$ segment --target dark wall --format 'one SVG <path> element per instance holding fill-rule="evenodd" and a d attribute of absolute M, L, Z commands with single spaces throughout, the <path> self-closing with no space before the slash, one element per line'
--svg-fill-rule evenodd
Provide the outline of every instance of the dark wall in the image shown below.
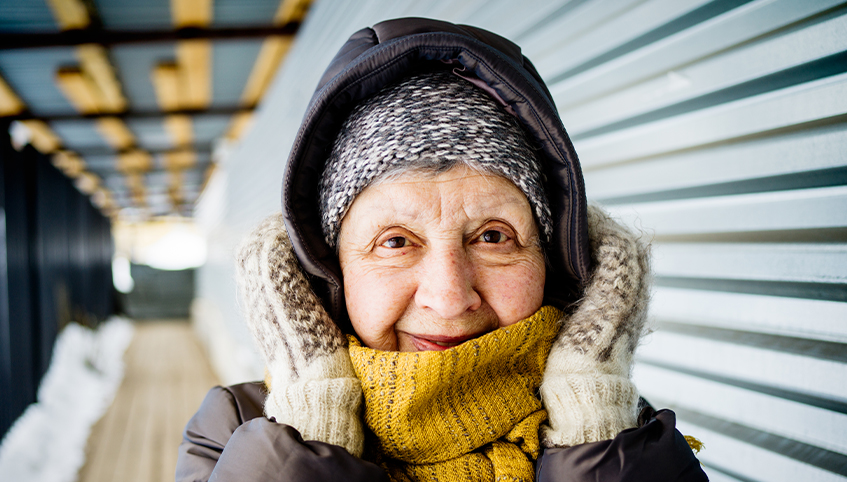
<path fill-rule="evenodd" d="M 0 252 L 0 438 L 29 404 L 35 401 L 38 383 L 49 366 L 53 345 L 58 332 L 70 319 L 93 327 L 113 312 L 113 296 L 111 270 L 112 244 L 110 221 L 91 204 L 89 198 L 78 191 L 69 179 L 49 162 L 49 158 L 28 147 L 20 153 L 11 148 L 5 126 L 0 126 Z"/>
<path fill-rule="evenodd" d="M 131 273 L 134 283 L 133 291 L 122 296 L 123 308 L 128 316 L 135 319 L 151 319 L 188 318 L 190 314 L 190 306 L 195 294 L 195 269 L 189 269 L 173 271 L 162 270 L 143 265 L 131 264 Z"/>

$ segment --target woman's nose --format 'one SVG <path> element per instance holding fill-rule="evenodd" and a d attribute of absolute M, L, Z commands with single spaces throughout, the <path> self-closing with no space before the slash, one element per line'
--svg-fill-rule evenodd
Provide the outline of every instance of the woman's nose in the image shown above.
<path fill-rule="evenodd" d="M 416 304 L 422 308 L 428 308 L 444 319 L 454 319 L 460 317 L 467 312 L 477 310 L 481 305 L 482 300 L 475 288 L 473 266 L 466 253 L 461 249 L 431 249 L 422 261 L 419 273 L 418 285 L 415 297 Z"/>

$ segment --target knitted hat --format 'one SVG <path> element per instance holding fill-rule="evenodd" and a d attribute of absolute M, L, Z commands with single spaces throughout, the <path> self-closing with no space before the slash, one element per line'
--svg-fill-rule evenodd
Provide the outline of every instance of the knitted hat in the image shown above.
<path fill-rule="evenodd" d="M 324 170 L 319 187 L 322 229 L 326 242 L 335 249 L 341 222 L 356 196 L 374 182 L 392 175 L 413 171 L 445 172 L 457 165 L 465 165 L 481 171 L 501 176 L 513 182 L 526 196 L 533 210 L 542 242 L 548 241 L 552 233 L 552 220 L 543 185 L 540 161 L 517 121 L 484 92 L 469 82 L 449 72 L 435 72 L 411 76 L 396 84 L 388 86 L 356 106 L 341 128 Z"/>

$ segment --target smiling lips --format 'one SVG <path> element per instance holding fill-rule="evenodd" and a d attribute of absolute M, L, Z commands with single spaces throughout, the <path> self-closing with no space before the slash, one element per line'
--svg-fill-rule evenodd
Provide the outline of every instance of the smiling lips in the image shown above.
<path fill-rule="evenodd" d="M 476 334 L 458 337 L 428 335 L 424 336 L 408 334 L 412 343 L 418 351 L 442 351 L 457 346 L 466 341 L 483 335 L 483 333 Z"/>

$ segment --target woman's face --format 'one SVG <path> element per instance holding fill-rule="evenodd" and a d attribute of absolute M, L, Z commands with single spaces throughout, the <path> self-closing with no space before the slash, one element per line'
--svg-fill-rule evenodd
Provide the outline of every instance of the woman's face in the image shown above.
<path fill-rule="evenodd" d="M 348 312 L 354 329 L 366 347 L 389 351 L 443 350 L 501 327 L 513 324 L 532 315 L 541 307 L 545 277 L 544 258 L 530 206 L 524 194 L 511 182 L 498 176 L 480 173 L 462 166 L 440 174 L 412 173 L 367 188 L 357 196 L 342 222 L 338 244 Z"/>

